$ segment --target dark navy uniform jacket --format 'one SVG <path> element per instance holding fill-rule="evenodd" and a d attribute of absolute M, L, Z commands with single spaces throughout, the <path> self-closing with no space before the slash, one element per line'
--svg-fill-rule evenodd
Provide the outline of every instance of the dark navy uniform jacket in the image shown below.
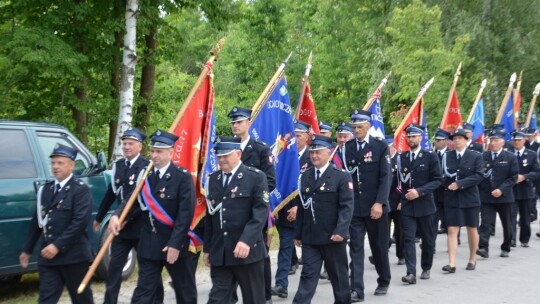
<path fill-rule="evenodd" d="M 401 211 L 403 215 L 415 217 L 421 217 L 433 214 L 437 211 L 434 200 L 433 193 L 440 185 L 442 178 L 440 165 L 436 154 L 431 152 L 420 149 L 415 159 L 411 164 L 410 156 L 411 152 L 409 151 L 400 154 L 400 165 L 398 168 L 401 176 L 409 176 L 408 180 L 404 182 L 402 180 L 401 186 L 403 191 L 401 199 Z M 407 200 L 405 196 L 409 189 L 416 189 L 419 195 L 417 199 L 412 200 Z"/>
<path fill-rule="evenodd" d="M 383 204 L 383 212 L 389 212 L 389 206 L 388 200 L 392 176 L 391 172 L 389 151 L 387 143 L 383 140 L 369 136 L 369 143 L 366 143 L 364 148 L 357 152 L 357 140 L 354 139 L 345 143 L 343 152 L 346 170 L 350 173 L 353 181 L 355 199 L 354 216 L 366 217 L 370 216 L 372 206 L 377 202 Z"/>
<path fill-rule="evenodd" d="M 480 194 L 482 203 L 511 203 L 515 201 L 513 190 L 513 188 L 517 181 L 517 176 L 519 171 L 518 167 L 517 158 L 513 153 L 503 150 L 502 150 L 498 156 L 492 161 L 492 151 L 487 151 L 483 153 L 484 167 L 486 175 L 479 187 Z M 496 189 L 500 189 L 502 191 L 502 195 L 498 198 L 492 197 L 491 192 Z M 491 175 L 489 173 L 491 169 Z"/>
<path fill-rule="evenodd" d="M 167 252 L 163 252 L 162 249 L 167 246 L 174 248 L 180 251 L 180 256 L 184 256 L 188 254 L 189 242 L 188 234 L 191 222 L 193 217 L 195 204 L 195 190 L 191 174 L 184 168 L 178 167 L 171 162 L 164 175 L 157 181 L 153 171 L 149 174 L 148 179 L 151 185 L 152 194 L 164 210 L 174 221 L 174 226 L 170 227 L 160 222 L 150 214 L 149 209 L 142 213 L 143 226 L 141 231 L 137 254 L 147 259 L 154 260 L 166 260 Z"/>
<path fill-rule="evenodd" d="M 297 206 L 300 208 L 300 202 L 298 197 L 296 197 L 279 211 L 275 223 L 277 225 L 293 228 L 295 227 L 295 221 L 290 222 L 287 218 L 288 212 L 292 207 Z M 304 152 L 299 159 L 300 172 L 303 172 L 312 166 L 311 162 L 310 157 L 309 147 L 307 145 Z"/>
<path fill-rule="evenodd" d="M 467 149 L 468 149 L 482 153 L 484 150 L 482 144 L 473 141 L 468 145 Z"/>
<path fill-rule="evenodd" d="M 334 243 L 329 239 L 332 235 L 336 234 L 348 239 L 349 235 L 349 227 L 353 212 L 353 188 L 352 181 L 349 174 L 342 170 L 335 168 L 331 163 L 317 181 L 315 178 L 315 167 L 308 168 L 301 176 L 300 193 L 305 203 L 311 198 L 314 212 L 314 217 L 311 208 L 305 209 L 301 204 L 298 208 L 295 230 L 295 239 L 310 245 L 324 245 Z"/>
<path fill-rule="evenodd" d="M 137 179 L 140 172 L 144 170 L 148 165 L 149 161 L 140 155 L 139 156 L 136 161 L 132 164 L 130 168 L 126 170 L 126 160 L 123 158 L 114 163 L 115 169 L 113 178 L 102 201 L 95 219 L 98 222 L 102 222 L 107 213 L 111 207 L 114 201 L 118 198 L 119 202 L 118 206 L 122 205 L 122 201 L 128 201 L 131 195 L 136 186 Z M 135 203 L 128 214 L 125 225 L 120 232 L 118 237 L 123 238 L 135 239 L 139 238 L 140 232 L 142 225 L 141 211 L 139 205 Z M 113 182 L 117 188 L 122 187 L 121 195 L 116 195 L 111 187 Z M 114 213 L 115 215 L 120 216 L 124 208 L 117 208 Z"/>
<path fill-rule="evenodd" d="M 513 189 L 514 191 L 514 195 L 516 200 L 528 199 L 534 199 L 536 196 L 534 188 L 536 182 L 540 176 L 540 168 L 536 152 L 531 150 L 525 149 L 522 155 L 518 156 L 517 157 L 519 174 L 525 175 L 525 181 L 516 184 Z M 511 153 L 516 153 L 516 151 L 512 149 Z"/>
<path fill-rule="evenodd" d="M 209 254 L 209 258 L 211 266 L 234 266 L 250 264 L 262 260 L 268 256 L 261 231 L 267 223 L 269 211 L 268 207 L 269 196 L 265 174 L 261 171 L 242 164 L 231 178 L 227 188 L 223 188 L 222 171 L 217 171 L 209 175 L 207 200 L 215 207 L 222 203 L 221 216 L 218 210 L 214 215 L 210 215 L 208 208 L 205 218 L 204 252 Z M 244 259 L 235 258 L 233 252 L 239 240 L 251 247 L 248 257 Z"/>
<path fill-rule="evenodd" d="M 449 151 L 445 153 L 442 165 L 443 183 L 445 188 L 444 197 L 444 203 L 445 207 L 456 208 L 480 207 L 480 194 L 477 186 L 481 183 L 484 178 L 484 166 L 481 153 L 466 148 L 460 160 L 457 159 L 457 151 Z M 454 182 L 457 182 L 459 190 L 449 190 L 448 186 Z"/>
<path fill-rule="evenodd" d="M 436 202 L 444 202 L 444 197 L 445 187 L 446 189 L 444 182 L 441 182 L 441 184 L 437 190 L 435 191 L 434 192 L 434 198 Z M 443 179 L 444 177 L 444 175 L 442 171 L 442 161 L 443 155 L 449 152 L 450 151 L 447 147 L 444 151 L 444 153 L 439 153 L 440 151 L 433 152 L 437 154 L 441 168 L 441 174 L 443 174 Z"/>
<path fill-rule="evenodd" d="M 39 229 L 37 215 L 35 212 L 31 221 L 29 229 L 29 237 L 22 251 L 31 254 L 37 241 L 44 231 L 47 231 L 43 236 L 40 247 L 41 250 L 50 244 L 54 244 L 58 248 L 59 252 L 53 259 L 49 260 L 44 258 L 40 255 L 38 259 L 39 265 L 46 266 L 64 265 L 78 263 L 92 260 L 92 254 L 89 239 L 86 231 L 89 223 L 92 211 L 92 199 L 90 191 L 88 187 L 84 182 L 72 177 L 54 197 L 54 181 L 46 183 L 42 188 L 41 193 L 42 217 L 48 214 L 49 219 L 45 229 Z"/>
<path fill-rule="evenodd" d="M 243 164 L 249 167 L 257 168 L 265 173 L 267 178 L 269 192 L 272 192 L 276 188 L 275 169 L 272 157 L 271 152 L 268 146 L 259 140 L 254 140 L 251 136 L 245 148 L 242 152 L 241 160 Z"/>
<path fill-rule="evenodd" d="M 393 211 L 397 211 L 397 208 L 401 200 L 401 191 L 398 187 L 399 183 L 398 184 L 397 165 L 397 157 L 399 157 L 399 153 L 395 153 L 391 160 L 392 179 L 391 184 L 389 195 L 389 200 L 390 210 Z"/>

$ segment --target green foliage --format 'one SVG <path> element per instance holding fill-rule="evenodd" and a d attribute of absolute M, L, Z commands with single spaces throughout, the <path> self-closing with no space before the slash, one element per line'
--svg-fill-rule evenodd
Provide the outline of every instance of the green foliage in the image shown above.
<path fill-rule="evenodd" d="M 146 126 L 148 132 L 169 126 L 198 76 L 208 56 L 208 52 L 222 36 L 228 39 L 214 67 L 216 95 L 216 115 L 219 133 L 230 134 L 226 113 L 235 105 L 251 108 L 283 59 L 293 52 L 286 71 L 293 107 L 297 101 L 308 56 L 313 50 L 313 65 L 309 82 L 320 120 L 336 122 L 348 119 L 349 110 L 362 107 L 386 73 L 393 72 L 383 91 L 382 105 L 389 133 L 415 98 L 422 85 L 434 76 L 435 80 L 425 96 L 425 107 L 431 131 L 439 124 L 457 66 L 462 63 L 461 75 L 457 87 L 463 119 L 467 117 L 482 80 L 489 79 L 485 94 L 487 124 L 493 121 L 512 73 L 524 70 L 522 87 L 523 109 L 527 108 L 531 90 L 540 79 L 540 9 L 540 0 L 522 1 L 498 0 L 475 1 L 465 0 L 446 1 L 436 0 L 311 0 L 299 1 L 277 0 L 201 0 L 140 0 L 137 48 L 138 58 L 135 107 L 146 101 L 138 96 L 141 66 L 150 62 L 157 66 L 150 125 Z M 124 32 L 125 1 L 22 0 L 16 1 L 0 0 L 0 100 L 0 118 L 23 119 L 57 122 L 73 129 L 75 124 L 70 111 L 75 107 L 89 114 L 85 129 L 89 136 L 89 144 L 96 150 L 105 150 L 108 140 L 108 123 L 117 117 L 119 100 L 112 97 L 113 89 L 109 82 L 114 69 L 113 55 L 121 54 L 121 49 L 114 46 L 114 32 Z M 154 53 L 145 52 L 145 37 L 152 29 L 157 29 L 158 50 Z M 85 81 L 88 103 L 81 105 L 73 90 Z"/>

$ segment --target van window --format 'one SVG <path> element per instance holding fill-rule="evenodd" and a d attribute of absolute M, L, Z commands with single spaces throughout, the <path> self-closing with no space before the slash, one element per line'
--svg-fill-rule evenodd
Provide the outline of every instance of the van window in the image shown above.
<path fill-rule="evenodd" d="M 37 172 L 26 134 L 23 130 L 4 130 L 1 131 L 0 140 L 0 179 L 13 178 L 26 178 L 37 177 Z"/>
<path fill-rule="evenodd" d="M 41 148 L 41 152 L 43 153 L 44 159 L 48 159 L 57 144 L 60 144 L 71 147 L 76 147 L 63 133 L 49 132 L 37 132 L 37 136 L 38 142 Z M 73 172 L 74 176 L 84 176 L 88 171 L 89 166 L 90 162 L 83 153 L 78 153 L 75 162 L 76 163 Z M 52 174 L 50 166 L 47 166 L 49 176 L 52 176 Z"/>

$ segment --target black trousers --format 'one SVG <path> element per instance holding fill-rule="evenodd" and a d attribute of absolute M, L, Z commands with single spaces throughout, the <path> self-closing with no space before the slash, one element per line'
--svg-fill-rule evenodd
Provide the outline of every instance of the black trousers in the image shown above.
<path fill-rule="evenodd" d="M 388 254 L 389 234 L 388 216 L 385 212 L 378 220 L 374 220 L 369 217 L 363 217 L 353 216 L 349 230 L 351 239 L 350 240 L 351 273 L 350 277 L 351 283 L 351 290 L 357 292 L 360 296 L 364 295 L 364 282 L 363 278 L 364 272 L 364 243 L 366 232 L 367 234 L 374 261 L 375 266 L 378 276 L 377 282 L 379 287 L 385 287 L 389 286 L 391 277 Z"/>
<path fill-rule="evenodd" d="M 264 259 L 250 264 L 234 266 L 212 266 L 210 271 L 212 282 L 212 286 L 207 304 L 229 304 L 235 289 L 231 288 L 236 280 L 240 286 L 242 293 L 243 303 L 264 304 L 265 302 L 264 283 Z"/>
<path fill-rule="evenodd" d="M 132 249 L 136 249 L 138 244 L 138 239 L 125 239 L 120 237 L 116 237 L 111 244 L 111 256 L 108 268 L 106 283 L 106 290 L 104 300 L 104 304 L 116 304 L 118 301 L 118 297 L 121 285 L 123 268 L 127 260 L 129 254 Z M 159 280 L 153 304 L 154 303 L 163 303 L 164 293 L 162 282 Z M 134 255 L 133 258 L 137 258 Z"/>
<path fill-rule="evenodd" d="M 482 203 L 481 210 L 481 222 L 479 230 L 480 239 L 479 244 L 479 248 L 485 249 L 489 251 L 489 241 L 492 228 L 496 222 L 496 215 L 499 214 L 503 229 L 503 242 L 500 247 L 502 251 L 510 251 L 512 231 L 511 224 L 511 209 L 512 203 Z"/>
<path fill-rule="evenodd" d="M 181 255 L 174 264 L 170 264 L 163 260 L 152 260 L 138 256 L 139 273 L 139 277 L 137 282 L 137 286 L 133 294 L 131 303 L 143 303 L 141 304 L 153 303 L 154 296 L 157 292 L 158 286 L 162 285 L 161 272 L 165 266 L 172 280 L 173 286 L 175 293 L 177 303 L 193 304 L 197 304 L 197 291 L 195 281 L 195 272 L 193 259 L 196 259 L 196 254 L 188 253 L 185 255 Z"/>
<path fill-rule="evenodd" d="M 87 261 L 74 264 L 53 266 L 48 266 L 38 265 L 39 277 L 39 303 L 58 303 L 63 291 L 65 285 L 70 296 L 72 303 L 79 304 L 94 303 L 91 287 L 88 285 L 82 294 L 78 294 L 77 290 L 85 275 L 88 270 L 89 264 Z"/>
<path fill-rule="evenodd" d="M 347 241 L 325 245 L 314 245 L 302 244 L 303 264 L 298 290 L 294 298 L 293 303 L 310 303 L 315 293 L 321 271 L 323 260 L 333 289 L 334 299 L 334 303 L 345 304 L 351 303 L 350 288 L 348 274 L 348 261 L 346 249 Z"/>
<path fill-rule="evenodd" d="M 530 239 L 531 233 L 531 228 L 530 224 L 531 218 L 530 203 L 531 199 L 524 199 L 518 200 L 512 205 L 512 240 L 517 240 L 517 214 L 519 214 L 519 224 L 520 228 L 519 241 L 522 243 L 528 243 Z"/>
<path fill-rule="evenodd" d="M 435 214 L 422 217 L 414 217 L 402 215 L 403 225 L 404 231 L 405 249 L 404 251 L 407 270 L 407 274 L 411 274 L 416 276 L 416 247 L 415 238 L 418 231 L 422 240 L 421 257 L 421 266 L 422 270 L 430 270 L 433 262 L 433 253 L 435 245 L 435 236 L 436 234 L 433 228 L 433 219 Z"/>
<path fill-rule="evenodd" d="M 388 213 L 389 219 L 389 225 L 392 220 L 394 223 L 394 231 L 393 233 L 395 241 L 396 249 L 396 256 L 399 260 L 404 258 L 404 239 L 401 210 L 396 210 Z"/>

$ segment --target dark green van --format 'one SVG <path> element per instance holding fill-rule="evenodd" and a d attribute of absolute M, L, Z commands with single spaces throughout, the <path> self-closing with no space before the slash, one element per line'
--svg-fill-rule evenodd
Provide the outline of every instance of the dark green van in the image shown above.
<path fill-rule="evenodd" d="M 106 160 L 102 151 L 95 156 L 74 136 L 66 128 L 54 124 L 0 120 L 0 280 L 8 280 L 19 279 L 22 274 L 37 271 L 37 259 L 39 255 L 38 244 L 34 251 L 28 268 L 24 269 L 19 266 L 19 257 L 28 234 L 28 225 L 36 210 L 36 192 L 42 184 L 53 179 L 50 167 L 50 160 L 49 155 L 57 143 L 77 148 L 79 152 L 77 156 L 74 175 L 85 182 L 90 187 L 94 201 L 93 210 L 93 216 L 88 227 L 88 232 L 94 253 L 97 254 L 98 250 L 108 231 L 104 226 L 97 234 L 92 229 L 92 223 L 110 181 L 110 172 L 106 170 Z M 125 267 L 125 276 L 130 276 L 136 259 L 132 258 Z M 98 274 L 102 279 L 107 265 L 100 265 Z M 104 263 L 109 262 L 106 256 Z M 103 220 L 104 225 L 108 220 Z"/>

